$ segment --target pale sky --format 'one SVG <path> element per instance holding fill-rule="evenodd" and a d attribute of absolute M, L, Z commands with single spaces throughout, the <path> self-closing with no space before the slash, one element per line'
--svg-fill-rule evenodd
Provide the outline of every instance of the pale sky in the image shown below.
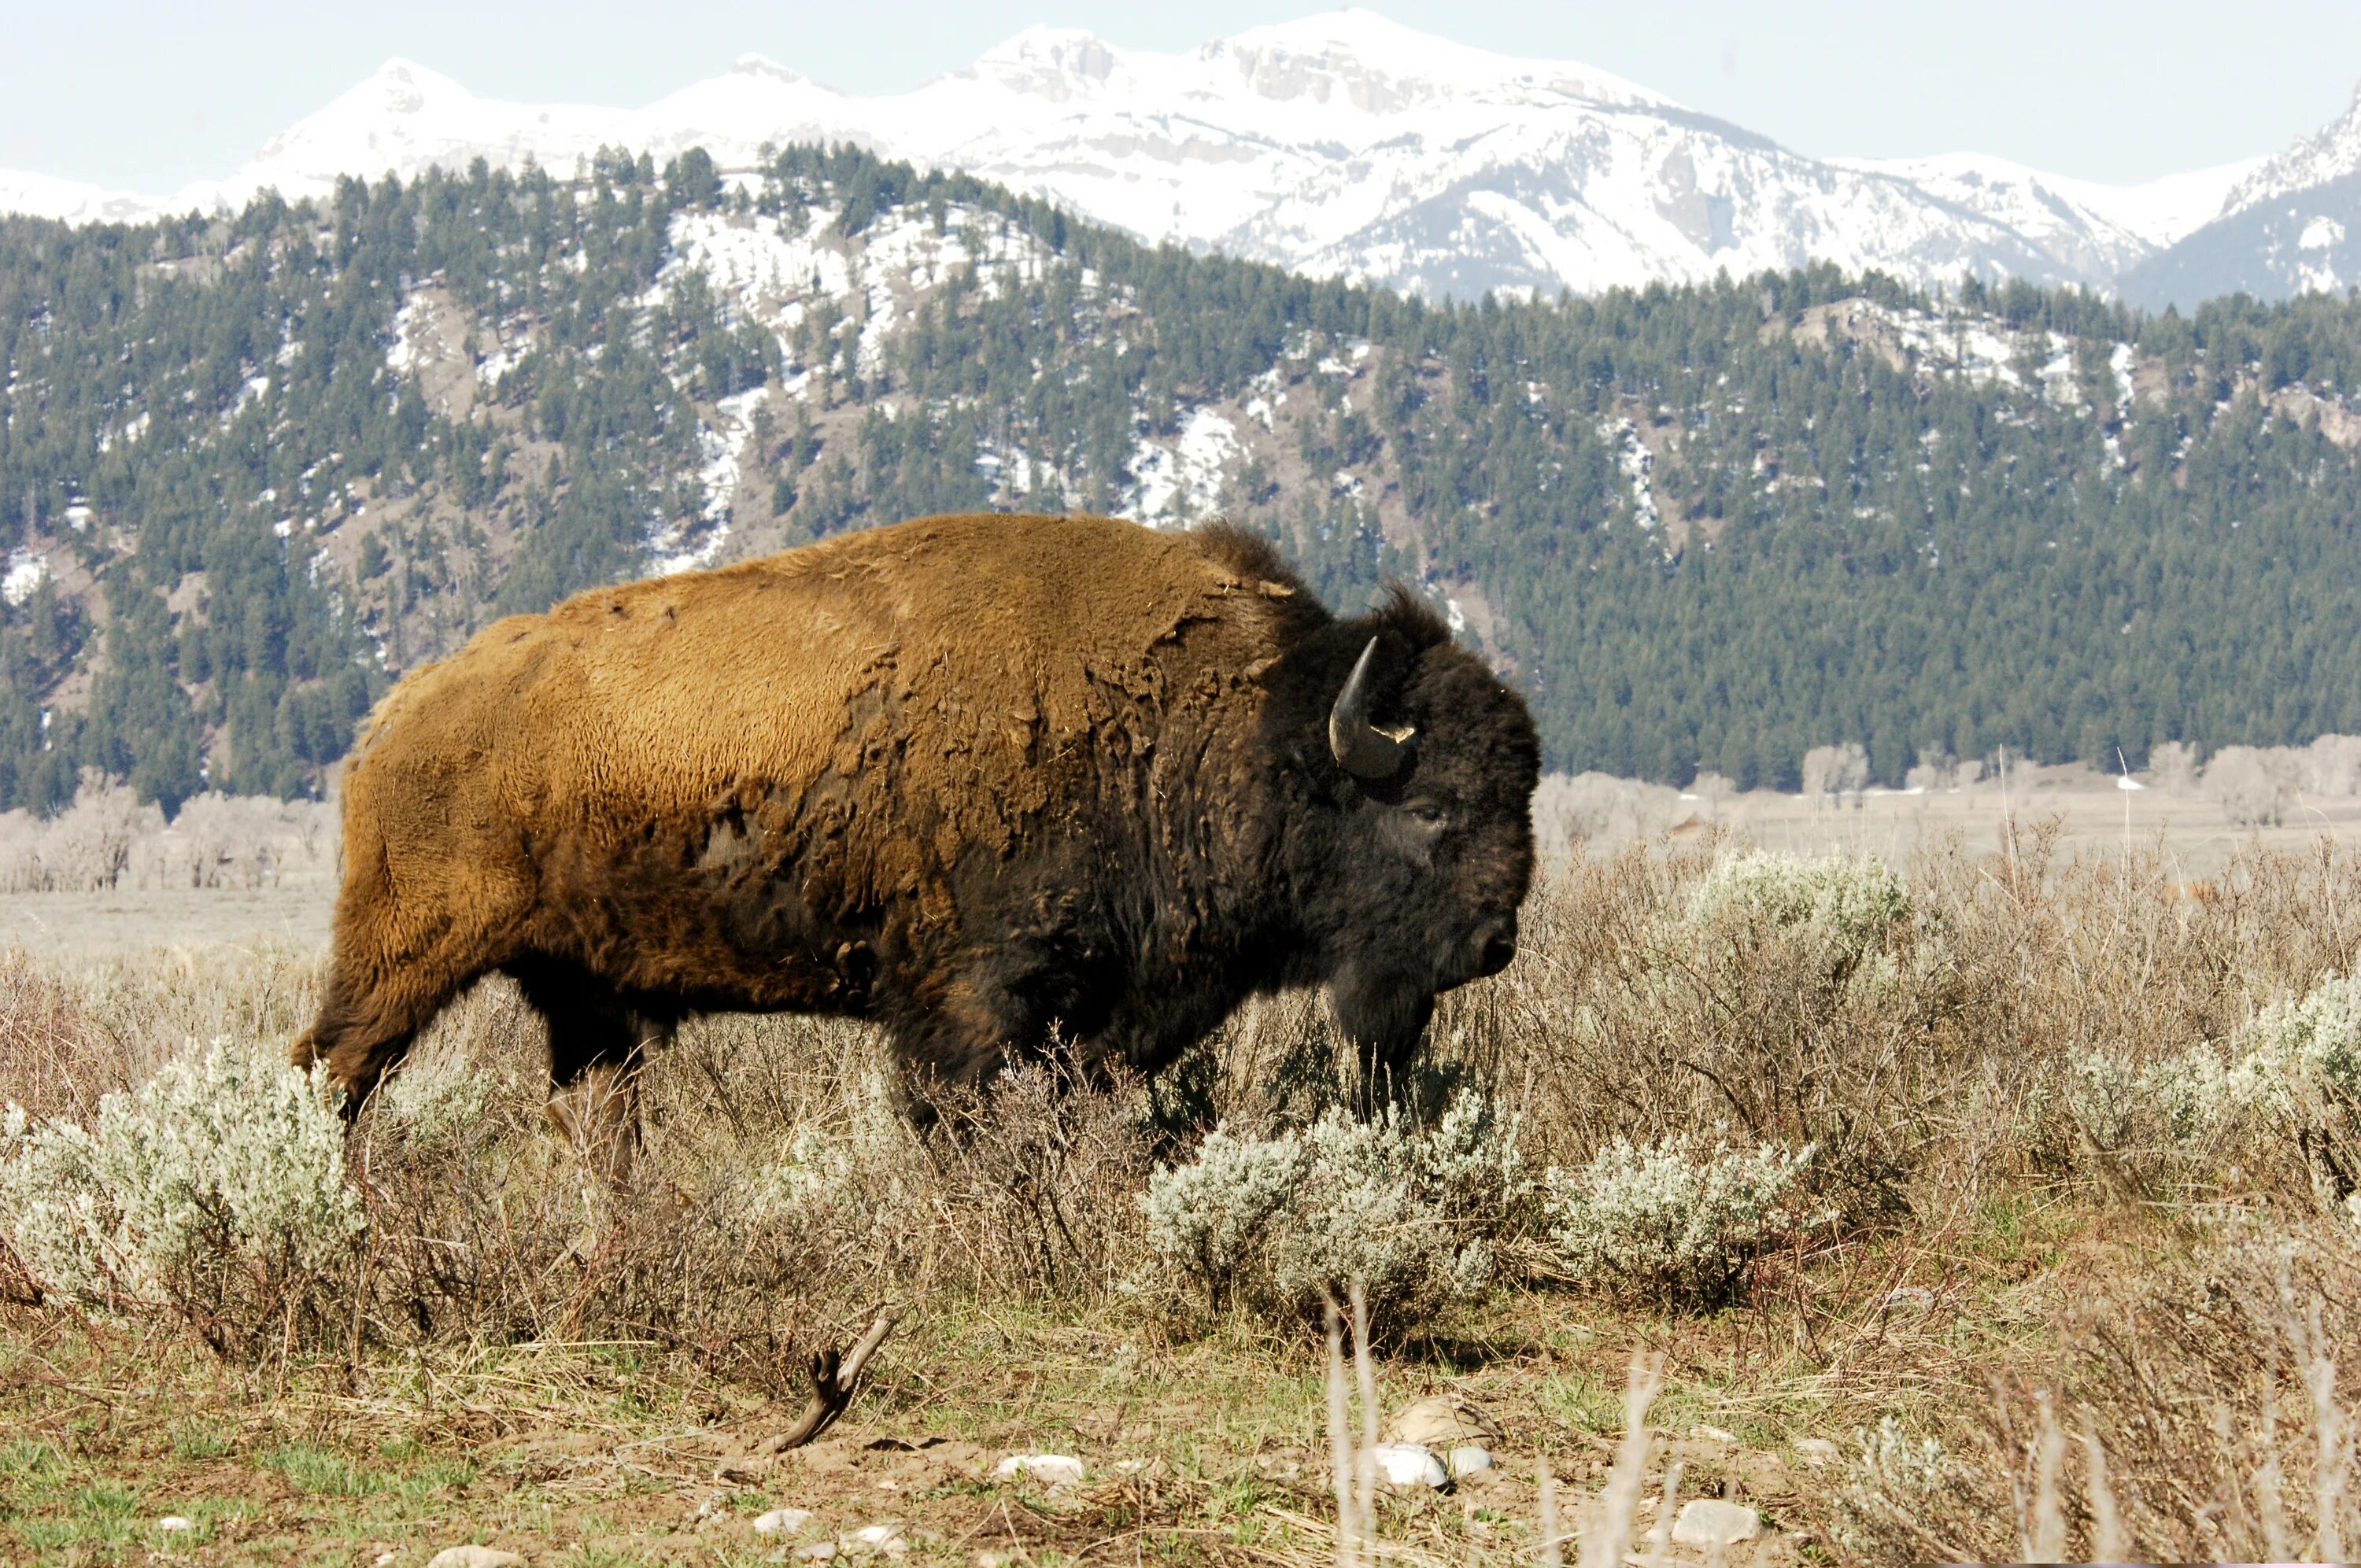
<path fill-rule="evenodd" d="M 1900 157 L 1974 149 L 2085 179 L 2132 181 L 2277 150 L 2343 112 L 2361 80 L 2361 0 L 1834 0 L 1817 5 L 1763 0 L 1374 1 L 1394 21 L 1508 54 L 1582 60 L 1816 156 Z M 0 0 L 0 165 L 160 195 L 187 180 L 229 174 L 270 134 L 317 108 L 397 53 L 414 59 L 490 97 L 638 105 L 714 72 L 752 50 L 847 92 L 884 93 L 917 85 L 1035 22 L 1087 27 L 1117 45 L 1169 51 L 1330 6 L 1209 0 L 1141 7 L 1074 0 L 670 0 L 661 5 L 595 0 L 382 0 L 367 5 L 281 0 Z"/>

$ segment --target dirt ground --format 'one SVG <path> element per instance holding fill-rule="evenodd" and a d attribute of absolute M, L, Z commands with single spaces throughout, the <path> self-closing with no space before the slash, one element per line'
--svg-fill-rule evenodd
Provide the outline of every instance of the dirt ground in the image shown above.
<path fill-rule="evenodd" d="M 1090 1563 L 1257 1563 L 1303 1568 L 1336 1562 L 1335 1511 L 1317 1354 L 1240 1335 L 1172 1346 L 1126 1324 L 938 1303 L 890 1346 L 873 1392 L 818 1443 L 780 1455 L 763 1449 L 792 1412 L 725 1387 L 654 1385 L 635 1376 L 635 1346 L 499 1346 L 421 1379 L 390 1367 L 263 1388 L 183 1354 L 98 1335 L 11 1334 L 0 1376 L 0 1543 L 40 1563 L 329 1563 L 415 1567 L 450 1545 L 478 1541 L 539 1564 L 749 1563 L 879 1557 L 990 1568 Z M 1633 1520 L 1643 1541 L 1673 1484 L 1675 1503 L 1717 1497 L 1760 1509 L 1763 1533 L 1719 1556 L 1731 1568 L 1825 1560 L 1809 1526 L 1807 1498 L 1834 1480 L 1833 1447 L 1813 1443 L 1853 1401 L 1729 1321 L 1688 1323 L 1613 1320 L 1530 1296 L 1384 1363 L 1380 1406 L 1448 1394 L 1498 1423 L 1497 1466 L 1441 1491 L 1386 1488 L 1377 1506 L 1384 1560 L 1418 1564 L 1542 1561 L 1540 1469 L 1550 1469 L 1560 1531 L 1576 1535 L 1596 1519 L 1615 1459 L 1628 1356 L 1644 1344 L 1666 1356 L 1667 1389 L 1649 1418 L 1659 1435 Z M 1898 1315 L 1881 1304 L 1817 1324 L 1857 1338 L 1854 1377 L 1865 1399 L 1886 1398 L 1894 1364 L 1967 1387 L 1994 1321 L 1970 1307 L 1956 1280 Z M 1007 1456 L 1048 1453 L 1079 1458 L 1084 1474 L 1070 1486 L 996 1474 Z M 781 1508 L 808 1514 L 766 1533 L 755 1522 Z M 156 1521 L 176 1515 L 193 1528 L 167 1535 Z M 1665 1561 L 1697 1565 L 1706 1554 L 1684 1549 Z"/>

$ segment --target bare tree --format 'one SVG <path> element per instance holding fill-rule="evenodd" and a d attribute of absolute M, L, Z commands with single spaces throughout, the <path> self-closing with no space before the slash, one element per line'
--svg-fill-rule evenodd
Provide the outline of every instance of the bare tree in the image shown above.
<path fill-rule="evenodd" d="M 1858 796 L 1869 782 L 1869 766 L 1865 748 L 1857 741 L 1816 747 L 1806 752 L 1802 762 L 1802 793 L 1808 797 L 1831 797 L 1848 794 Z"/>
<path fill-rule="evenodd" d="M 1959 782 L 1960 764 L 1947 748 L 1937 746 L 1920 747 L 1917 762 L 1905 775 L 1905 786 L 1930 792 L 1948 791 L 1956 787 Z"/>
<path fill-rule="evenodd" d="M 2169 740 L 2151 749 L 2149 769 L 2155 786 L 2173 795 L 2194 795 L 2199 787 L 2201 751 L 2193 743 Z"/>
<path fill-rule="evenodd" d="M 2261 748 L 2233 746 L 2219 751 L 2204 769 L 2203 783 L 2206 794 L 2221 805 L 2232 823 L 2243 827 L 2280 826 L 2297 799 L 2304 781 L 2303 754 L 2287 748 Z"/>
<path fill-rule="evenodd" d="M 2326 797 L 2342 799 L 2361 795 L 2361 736 L 2325 734 L 2316 739 L 2306 751 L 2309 787 L 2313 794 Z"/>

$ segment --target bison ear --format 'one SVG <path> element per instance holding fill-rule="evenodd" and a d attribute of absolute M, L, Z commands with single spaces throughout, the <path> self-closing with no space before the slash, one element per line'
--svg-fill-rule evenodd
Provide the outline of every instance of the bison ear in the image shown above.
<path fill-rule="evenodd" d="M 1380 729 L 1370 721 L 1369 672 L 1379 641 L 1374 636 L 1364 649 L 1331 709 L 1328 724 L 1329 743 L 1334 759 L 1350 775 L 1366 780 L 1379 781 L 1392 778 L 1400 771 L 1415 730 L 1406 726 L 1397 730 Z"/>

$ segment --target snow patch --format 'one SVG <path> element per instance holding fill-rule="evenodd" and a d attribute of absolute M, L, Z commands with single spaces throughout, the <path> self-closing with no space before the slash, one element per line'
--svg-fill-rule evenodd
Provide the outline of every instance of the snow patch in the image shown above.
<path fill-rule="evenodd" d="M 1156 524 L 1180 523 L 1204 517 L 1216 508 L 1229 463 L 1240 450 L 1236 426 L 1230 418 L 1211 408 L 1200 407 L 1184 418 L 1177 439 L 1170 447 L 1144 437 L 1136 444 L 1128 466 L 1135 481 L 1125 500 L 1127 516 Z"/>
<path fill-rule="evenodd" d="M 1654 531 L 1660 520 L 1658 506 L 1653 493 L 1652 477 L 1653 455 L 1632 420 L 1605 420 L 1598 427 L 1598 433 L 1615 450 L 1618 468 L 1632 487 L 1635 518 L 1642 532 Z"/>
<path fill-rule="evenodd" d="M 727 538 L 744 450 L 753 427 L 755 412 L 768 395 L 768 387 L 757 388 L 719 400 L 714 424 L 701 427 L 697 436 L 701 459 L 698 479 L 706 494 L 695 543 L 690 543 L 692 525 L 685 521 L 669 522 L 657 530 L 648 544 L 653 557 L 652 576 L 667 576 L 708 566 L 716 559 Z"/>
<path fill-rule="evenodd" d="M 428 324 L 429 312 L 426 301 L 421 293 L 413 291 L 397 311 L 391 323 L 391 341 L 386 351 L 384 362 L 397 376 L 412 374 L 421 362 L 422 353 L 418 338 Z"/>
<path fill-rule="evenodd" d="M 0 574 L 0 598 L 12 608 L 21 607 L 30 599 L 50 575 L 46 560 L 27 550 L 20 548 L 10 552 L 4 576 Z"/>

